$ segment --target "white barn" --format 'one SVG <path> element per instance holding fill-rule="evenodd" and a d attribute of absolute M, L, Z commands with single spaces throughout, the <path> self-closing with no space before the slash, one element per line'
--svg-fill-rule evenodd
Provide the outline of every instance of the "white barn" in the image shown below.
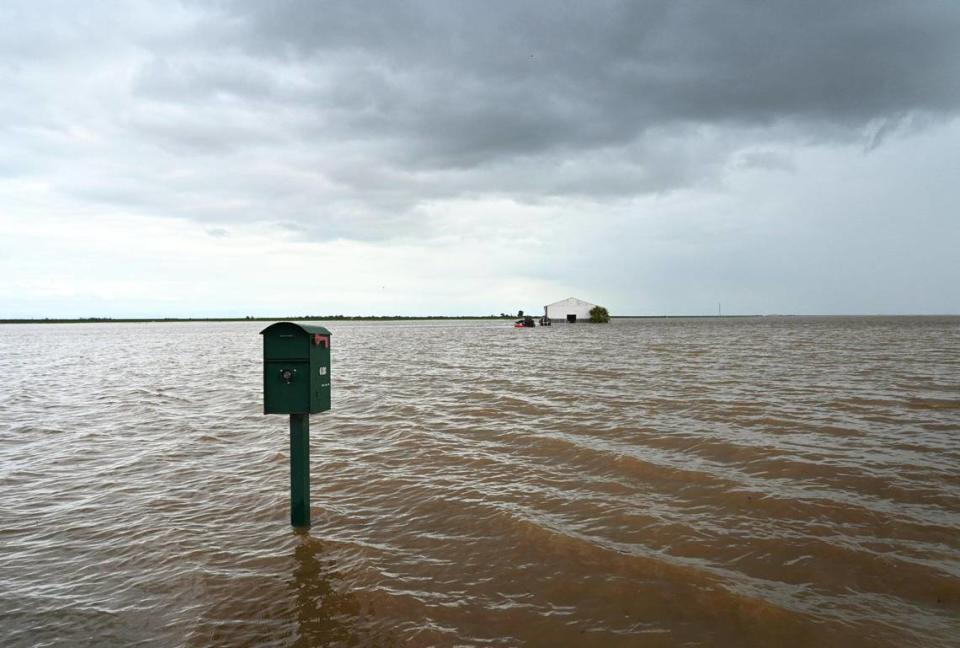
<path fill-rule="evenodd" d="M 565 299 L 545 306 L 545 316 L 554 321 L 564 322 L 573 321 L 590 321 L 590 310 L 597 305 L 572 297 Z"/>

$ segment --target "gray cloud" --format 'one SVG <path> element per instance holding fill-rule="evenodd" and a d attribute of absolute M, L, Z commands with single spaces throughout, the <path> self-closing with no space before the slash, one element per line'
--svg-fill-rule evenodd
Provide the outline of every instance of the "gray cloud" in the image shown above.
<path fill-rule="evenodd" d="M 512 236 L 452 218 L 442 203 L 508 200 L 540 206 L 566 201 L 595 215 L 609 209 L 630 215 L 606 233 L 617 258 L 627 258 L 640 239 L 653 241 L 650 262 L 626 261 L 625 292 L 634 274 L 703 277 L 696 268 L 683 270 L 667 256 L 691 263 L 715 252 L 716 266 L 752 272 L 744 247 L 723 253 L 721 241 L 752 241 L 765 261 L 792 245 L 786 236 L 765 239 L 756 232 L 786 218 L 746 218 L 724 230 L 719 217 L 669 214 L 671 227 L 653 228 L 633 211 L 635 201 L 686 191 L 694 195 L 689 212 L 726 187 L 731 170 L 789 178 L 815 167 L 796 162 L 793 149 L 851 146 L 866 155 L 952 120 L 960 106 L 960 3 L 931 0 L 852 3 L 820 1 L 660 2 L 347 2 L 223 0 L 214 2 L 156 3 L 4 3 L 0 19 L 0 178 L 37 179 L 53 194 L 94 210 L 200 221 L 212 236 L 235 231 L 226 224 L 274 223 L 295 238 L 385 240 L 451 236 L 451 221 L 489 236 Z M 860 204 L 846 196 L 835 215 L 827 201 L 815 203 L 819 219 L 792 211 L 789 218 L 819 229 L 829 214 L 841 218 Z M 575 256 L 581 229 L 550 241 Z M 944 221 L 951 205 L 919 203 L 932 220 Z M 873 211 L 871 216 L 885 232 L 901 230 Z M 930 192 L 907 186 L 904 203 Z M 751 195 L 732 210 L 752 214 Z M 591 277 L 590 257 L 575 271 Z M 543 263 L 544 278 L 557 266 Z M 938 201 L 950 190 L 938 184 Z"/>
<path fill-rule="evenodd" d="M 343 71 L 316 101 L 320 110 L 328 98 L 338 105 L 332 116 L 338 130 L 405 139 L 407 158 L 429 166 L 472 165 L 507 156 L 608 146 L 630 141 L 651 129 L 679 123 L 769 125 L 788 120 L 858 129 L 874 119 L 895 117 L 914 111 L 952 114 L 960 101 L 960 38 L 960 6 L 942 2 L 875 2 L 868 10 L 851 3 L 746 2 L 717 4 L 689 2 L 628 3 L 319 3 L 297 1 L 265 4 L 255 2 L 226 5 L 241 17 L 236 43 L 255 56 L 338 63 Z"/>
<path fill-rule="evenodd" d="M 795 167 L 791 160 L 786 156 L 776 151 L 762 150 L 757 151 L 746 151 L 740 157 L 740 165 L 744 168 L 752 168 L 785 171 L 792 171 Z"/>

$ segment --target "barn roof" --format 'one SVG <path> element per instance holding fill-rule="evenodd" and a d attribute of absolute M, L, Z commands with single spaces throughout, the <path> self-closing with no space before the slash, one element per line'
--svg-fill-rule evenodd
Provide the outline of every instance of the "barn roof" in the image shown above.
<path fill-rule="evenodd" d="M 547 307 L 554 306 L 569 304 L 575 304 L 587 306 L 596 306 L 596 304 L 589 302 L 573 297 L 569 297 L 567 298 L 547 305 Z"/>

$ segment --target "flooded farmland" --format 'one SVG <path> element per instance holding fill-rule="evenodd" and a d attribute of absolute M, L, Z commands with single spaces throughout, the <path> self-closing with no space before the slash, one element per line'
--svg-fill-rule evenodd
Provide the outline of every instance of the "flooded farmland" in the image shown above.
<path fill-rule="evenodd" d="M 49 325 L 0 325 L 0 621 L 6 646 L 841 646 L 956 646 L 960 632 L 960 318 L 946 317 L 618 319 L 607 325 L 567 325 L 519 330 L 502 321 L 325 322 L 333 333 L 333 408 L 311 417 L 312 527 L 305 533 L 289 528 L 288 418 L 262 415 L 261 322 Z"/>

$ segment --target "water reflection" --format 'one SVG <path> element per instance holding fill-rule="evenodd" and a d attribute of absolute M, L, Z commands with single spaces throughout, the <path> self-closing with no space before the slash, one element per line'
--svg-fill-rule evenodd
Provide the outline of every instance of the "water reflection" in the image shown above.
<path fill-rule="evenodd" d="M 343 575 L 339 570 L 337 552 L 329 550 L 323 542 L 309 535 L 308 531 L 296 531 L 299 541 L 294 550 L 295 565 L 290 586 L 293 590 L 296 609 L 297 633 L 294 645 L 298 648 L 326 646 L 395 646 L 396 642 L 376 629 L 358 596 L 347 589 Z"/>

